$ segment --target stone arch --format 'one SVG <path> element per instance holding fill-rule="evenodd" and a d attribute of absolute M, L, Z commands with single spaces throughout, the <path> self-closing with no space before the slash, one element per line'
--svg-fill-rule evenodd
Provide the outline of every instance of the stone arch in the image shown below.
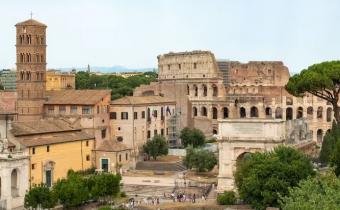
<path fill-rule="evenodd" d="M 154 91 L 152 90 L 147 90 L 149 91 L 144 91 L 142 94 L 142 96 L 151 96 L 155 95 Z"/>
<path fill-rule="evenodd" d="M 223 113 L 223 119 L 229 118 L 229 111 L 227 107 L 225 107 L 222 109 Z"/>
<path fill-rule="evenodd" d="M 323 140 L 323 130 L 322 129 L 318 129 L 317 132 L 317 143 L 321 144 Z"/>
<path fill-rule="evenodd" d="M 217 135 L 218 133 L 217 129 L 213 129 L 213 135 Z"/>
<path fill-rule="evenodd" d="M 213 119 L 217 119 L 218 117 L 218 112 L 216 107 L 213 107 L 213 111 L 212 109 L 213 113 Z"/>
<path fill-rule="evenodd" d="M 204 107 L 202 107 L 201 110 L 201 116 L 207 116 L 207 109 Z"/>
<path fill-rule="evenodd" d="M 313 107 L 311 106 L 307 108 L 307 119 L 312 119 L 313 117 Z"/>
<path fill-rule="evenodd" d="M 286 110 L 286 120 L 292 120 L 293 118 L 293 109 L 290 107 L 289 106 Z"/>
<path fill-rule="evenodd" d="M 302 107 L 298 107 L 297 109 L 296 118 L 299 119 L 303 117 L 303 108 Z"/>
<path fill-rule="evenodd" d="M 245 118 L 246 116 L 246 109 L 243 107 L 241 107 L 240 110 L 240 116 L 241 118 Z"/>
<path fill-rule="evenodd" d="M 266 116 L 266 118 L 272 118 L 272 109 L 269 107 L 268 106 L 265 110 Z"/>
<path fill-rule="evenodd" d="M 195 107 L 193 107 L 193 116 L 197 116 L 197 108 Z"/>
<path fill-rule="evenodd" d="M 202 86 L 203 92 L 202 91 L 202 96 L 206 97 L 207 95 L 207 91 L 208 93 L 207 88 L 207 87 L 204 83 Z"/>
<path fill-rule="evenodd" d="M 251 106 L 251 117 L 258 117 L 259 115 L 258 116 L 258 111 L 257 107 L 253 106 L 252 108 Z"/>
<path fill-rule="evenodd" d="M 13 169 L 11 173 L 11 196 L 14 197 L 18 197 L 19 195 L 18 191 L 19 187 L 19 182 L 18 178 L 19 176 L 18 171 L 17 169 Z"/>
<path fill-rule="evenodd" d="M 318 119 L 322 119 L 323 117 L 323 107 L 319 106 L 317 110 L 317 117 Z"/>
<path fill-rule="evenodd" d="M 275 111 L 275 119 L 282 119 L 283 111 L 281 107 L 277 107 Z"/>
<path fill-rule="evenodd" d="M 213 93 L 213 97 L 217 97 L 218 95 L 218 88 L 214 83 L 212 86 Z"/>
<path fill-rule="evenodd" d="M 244 152 L 239 155 L 238 156 L 236 159 L 236 161 L 237 163 L 245 159 L 248 159 L 250 157 L 251 153 L 249 152 Z"/>
<path fill-rule="evenodd" d="M 293 105 L 293 101 L 292 98 L 288 97 L 286 99 L 286 105 Z"/>
<path fill-rule="evenodd" d="M 197 97 L 198 95 L 198 89 L 197 85 L 194 84 L 193 86 L 194 92 L 195 94 L 193 95 Z"/>
<path fill-rule="evenodd" d="M 332 118 L 332 108 L 328 107 L 330 108 L 327 108 L 327 122 L 331 122 Z"/>

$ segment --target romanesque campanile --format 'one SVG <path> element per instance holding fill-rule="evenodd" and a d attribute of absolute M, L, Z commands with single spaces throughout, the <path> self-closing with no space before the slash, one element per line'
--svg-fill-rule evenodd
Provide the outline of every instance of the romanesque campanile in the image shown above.
<path fill-rule="evenodd" d="M 43 105 L 46 99 L 45 97 L 46 75 L 46 30 L 47 26 L 33 19 L 29 19 L 29 20 L 16 24 L 16 52 L 17 57 L 16 61 L 17 69 L 17 85 L 18 105 L 17 103 L 18 111 L 18 121 L 28 121 L 41 119 L 43 114 Z"/>

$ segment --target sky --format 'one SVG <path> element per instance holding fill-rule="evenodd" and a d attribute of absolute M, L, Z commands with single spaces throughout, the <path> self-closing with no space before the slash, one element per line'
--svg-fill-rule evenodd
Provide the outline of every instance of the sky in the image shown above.
<path fill-rule="evenodd" d="M 186 0 L 47 0 L 13 0 L 9 1 L 1 0 L 0 7 L 0 68 L 15 68 L 15 24 L 31 18 L 30 13 L 33 12 L 33 18 L 47 25 L 47 56 L 48 68 L 85 67 L 88 63 L 92 66 L 123 66 L 129 68 L 152 68 L 157 67 L 157 56 L 165 53 L 198 50 L 209 50 L 219 59 L 228 59 L 241 62 L 256 61 L 282 61 L 293 72 L 298 72 L 315 63 L 330 60 L 340 60 L 340 1 L 336 0 Z"/>

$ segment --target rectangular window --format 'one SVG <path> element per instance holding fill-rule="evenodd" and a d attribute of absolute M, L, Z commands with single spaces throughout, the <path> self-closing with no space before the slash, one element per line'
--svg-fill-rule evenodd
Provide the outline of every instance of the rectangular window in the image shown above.
<path fill-rule="evenodd" d="M 51 151 L 50 150 L 50 147 L 48 145 L 47 147 L 47 152 Z"/>
<path fill-rule="evenodd" d="M 157 110 L 154 110 L 154 117 L 156 118 L 158 114 L 157 115 Z"/>
<path fill-rule="evenodd" d="M 97 114 L 99 114 L 99 104 L 97 107 Z"/>
<path fill-rule="evenodd" d="M 168 128 L 166 128 L 166 135 L 168 135 Z"/>
<path fill-rule="evenodd" d="M 48 109 L 48 114 L 54 114 L 54 106 L 49 106 Z"/>
<path fill-rule="evenodd" d="M 126 153 L 126 162 L 128 159 L 128 153 Z"/>
<path fill-rule="evenodd" d="M 128 112 L 121 112 L 121 119 L 124 120 L 128 120 Z"/>
<path fill-rule="evenodd" d="M 154 135 L 157 135 L 157 130 L 155 128 L 154 133 Z"/>
<path fill-rule="evenodd" d="M 101 132 L 101 133 L 103 140 L 106 136 L 106 129 L 103 129 Z"/>
<path fill-rule="evenodd" d="M 116 112 L 110 112 L 110 119 L 116 119 Z"/>
<path fill-rule="evenodd" d="M 194 64 L 194 69 L 198 68 L 197 67 L 197 64 L 195 62 Z"/>
<path fill-rule="evenodd" d="M 86 155 L 86 161 L 90 161 L 90 155 Z"/>
<path fill-rule="evenodd" d="M 86 141 L 86 147 L 90 146 L 89 145 L 89 141 Z"/>
<path fill-rule="evenodd" d="M 59 114 L 66 114 L 66 106 L 59 106 Z"/>
<path fill-rule="evenodd" d="M 88 106 L 82 106 L 82 114 L 90 114 L 90 107 Z"/>
<path fill-rule="evenodd" d="M 71 106 L 71 114 L 77 114 L 77 106 Z"/>
<path fill-rule="evenodd" d="M 145 119 L 145 111 L 142 111 L 142 119 Z"/>
<path fill-rule="evenodd" d="M 35 148 L 33 146 L 32 150 L 32 154 L 35 154 Z"/>
<path fill-rule="evenodd" d="M 151 131 L 149 129 L 147 132 L 147 138 L 151 138 Z"/>
<path fill-rule="evenodd" d="M 121 155 L 119 155 L 119 162 L 123 161 L 121 159 Z"/>
<path fill-rule="evenodd" d="M 35 169 L 35 164 L 31 164 L 32 171 L 33 170 Z"/>
<path fill-rule="evenodd" d="M 179 69 L 181 69 L 181 64 L 179 64 Z"/>
<path fill-rule="evenodd" d="M 170 70 L 170 65 L 168 65 L 168 70 Z"/>
<path fill-rule="evenodd" d="M 137 119 L 138 115 L 137 112 L 134 112 L 134 119 Z"/>
<path fill-rule="evenodd" d="M 161 135 L 164 136 L 164 129 L 161 129 Z"/>
<path fill-rule="evenodd" d="M 51 170 L 49 170 L 45 172 L 46 184 L 47 187 L 51 187 L 52 185 L 52 175 Z"/>

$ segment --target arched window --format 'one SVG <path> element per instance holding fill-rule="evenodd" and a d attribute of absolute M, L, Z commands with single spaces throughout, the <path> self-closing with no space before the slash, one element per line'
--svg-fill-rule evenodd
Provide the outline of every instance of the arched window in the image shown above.
<path fill-rule="evenodd" d="M 26 75 L 26 80 L 29 80 L 29 72 L 27 70 Z"/>
<path fill-rule="evenodd" d="M 271 108 L 267 107 L 265 111 L 266 111 L 266 118 L 272 118 L 272 112 Z"/>
<path fill-rule="evenodd" d="M 332 118 L 332 108 L 328 107 L 330 108 L 327 108 L 327 122 L 331 122 Z"/>
<path fill-rule="evenodd" d="M 193 85 L 195 93 L 196 98 L 198 95 L 198 89 L 197 85 Z"/>
<path fill-rule="evenodd" d="M 291 107 L 290 107 L 286 109 L 286 120 L 292 120 L 293 118 L 293 111 Z"/>
<path fill-rule="evenodd" d="M 241 118 L 245 118 L 246 116 L 246 109 L 243 107 L 241 107 L 240 110 L 240 116 Z"/>
<path fill-rule="evenodd" d="M 43 72 L 41 72 L 41 77 L 40 78 L 41 80 L 45 80 Z"/>
<path fill-rule="evenodd" d="M 218 117 L 218 112 L 216 107 L 213 107 L 213 119 L 217 119 Z"/>
<path fill-rule="evenodd" d="M 20 72 L 20 79 L 22 80 L 26 79 L 24 77 L 24 72 Z"/>
<path fill-rule="evenodd" d="M 217 135 L 218 133 L 216 129 L 213 129 L 213 135 Z"/>
<path fill-rule="evenodd" d="M 323 134 L 323 130 L 322 129 L 318 129 L 320 130 L 317 130 L 317 141 L 318 143 L 322 143 Z"/>
<path fill-rule="evenodd" d="M 293 101 L 292 98 L 287 97 L 286 100 L 286 105 L 293 105 Z"/>
<path fill-rule="evenodd" d="M 197 116 L 197 108 L 195 107 L 193 107 L 193 116 Z"/>
<path fill-rule="evenodd" d="M 18 197 L 19 196 L 18 191 L 19 188 L 18 183 L 18 174 L 16 169 L 14 169 L 11 174 L 11 195 L 14 199 L 14 197 Z"/>
<path fill-rule="evenodd" d="M 206 85 L 202 85 L 203 89 L 203 96 L 206 97 L 207 95 L 207 86 Z"/>
<path fill-rule="evenodd" d="M 323 117 L 323 107 L 319 106 L 321 107 L 318 107 L 317 112 L 317 117 L 318 119 L 322 119 Z"/>
<path fill-rule="evenodd" d="M 39 72 L 36 72 L 36 79 L 38 82 L 39 78 Z"/>
<path fill-rule="evenodd" d="M 302 107 L 298 107 L 296 115 L 296 118 L 299 119 L 303 117 L 303 108 Z"/>
<path fill-rule="evenodd" d="M 278 107 L 277 107 L 275 111 L 275 119 L 282 119 L 282 115 L 283 111 L 282 108 Z"/>
<path fill-rule="evenodd" d="M 218 95 L 218 89 L 216 85 L 212 85 L 213 93 L 213 97 L 217 97 Z"/>
<path fill-rule="evenodd" d="M 311 106 L 307 108 L 307 119 L 312 119 L 313 117 L 313 106 L 312 108 Z"/>
<path fill-rule="evenodd" d="M 255 107 L 251 107 L 251 117 L 258 117 L 258 109 Z"/>
<path fill-rule="evenodd" d="M 223 119 L 229 118 L 229 112 L 228 108 L 224 107 L 223 110 Z"/>
<path fill-rule="evenodd" d="M 44 58 L 42 53 L 41 56 L 40 62 L 43 63 L 44 62 Z"/>
<path fill-rule="evenodd" d="M 188 84 L 187 87 L 187 95 L 190 95 L 190 88 Z"/>
<path fill-rule="evenodd" d="M 207 109 L 204 107 L 202 107 L 201 110 L 201 115 L 203 116 L 207 116 Z"/>

